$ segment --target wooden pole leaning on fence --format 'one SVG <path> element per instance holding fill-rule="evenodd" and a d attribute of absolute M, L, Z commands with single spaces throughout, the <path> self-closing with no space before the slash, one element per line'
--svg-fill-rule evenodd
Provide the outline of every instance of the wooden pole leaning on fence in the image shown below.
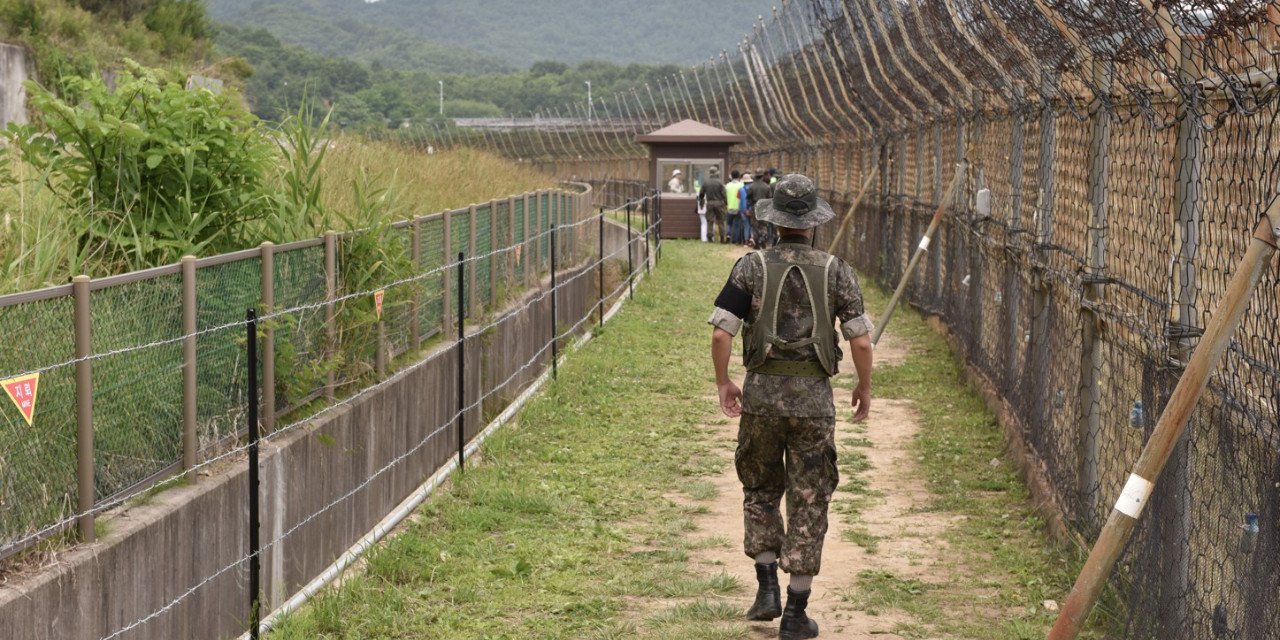
<path fill-rule="evenodd" d="M 839 246 L 852 222 L 854 213 L 867 193 L 878 170 L 878 166 L 873 166 L 871 171 L 864 180 L 859 192 L 854 200 L 847 210 L 830 244 L 828 245 L 827 252 L 832 253 Z"/>
<path fill-rule="evenodd" d="M 959 185 L 966 172 L 967 164 L 963 162 L 956 165 L 956 170 L 950 183 L 939 202 L 928 227 L 920 241 L 907 266 L 894 293 L 871 334 L 871 341 L 873 345 L 877 344 L 892 316 L 923 255 L 927 252 L 932 238 L 939 226 L 943 215 L 953 194 Z"/>
<path fill-rule="evenodd" d="M 1048 636 L 1049 640 L 1070 640 L 1077 637 L 1128 540 L 1154 488 L 1154 484 L 1184 430 L 1195 407 L 1240 324 L 1265 267 L 1277 250 L 1276 242 L 1280 237 L 1280 198 L 1276 198 L 1257 225 L 1250 245 L 1229 283 L 1225 294 L 1204 332 L 1108 518 Z"/>

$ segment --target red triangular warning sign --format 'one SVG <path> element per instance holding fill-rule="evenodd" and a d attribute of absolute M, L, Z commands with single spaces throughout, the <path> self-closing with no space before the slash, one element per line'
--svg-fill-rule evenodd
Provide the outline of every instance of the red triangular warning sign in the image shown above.
<path fill-rule="evenodd" d="M 31 426 L 33 419 L 38 391 L 39 373 L 2 380 L 0 384 L 22 414 L 27 424 Z"/>
<path fill-rule="evenodd" d="M 383 307 L 383 303 L 385 295 L 385 290 L 379 290 L 374 292 L 375 309 L 377 317 L 380 321 L 382 315 Z"/>

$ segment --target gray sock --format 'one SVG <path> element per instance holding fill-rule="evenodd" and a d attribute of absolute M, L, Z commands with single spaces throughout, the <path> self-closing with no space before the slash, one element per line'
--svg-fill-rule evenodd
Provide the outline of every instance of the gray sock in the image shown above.
<path fill-rule="evenodd" d="M 766 551 L 756 555 L 754 558 L 755 562 L 759 564 L 770 564 L 777 561 L 777 554 L 774 552 L 770 552 Z"/>
<path fill-rule="evenodd" d="M 795 592 L 800 593 L 810 591 L 812 586 L 813 576 L 793 575 L 790 576 L 790 589 Z"/>

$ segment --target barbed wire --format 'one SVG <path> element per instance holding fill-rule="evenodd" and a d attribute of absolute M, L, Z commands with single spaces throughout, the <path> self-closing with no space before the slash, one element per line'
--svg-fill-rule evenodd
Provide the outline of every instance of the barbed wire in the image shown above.
<path fill-rule="evenodd" d="M 482 334 L 514 318 L 585 276 L 594 275 L 593 270 L 624 252 L 633 250 L 638 243 L 647 241 L 648 235 L 656 231 L 658 223 L 654 221 L 645 229 L 643 234 L 630 233 L 631 238 L 619 248 L 603 256 L 598 256 L 590 263 L 571 267 L 579 272 L 568 278 L 557 282 L 554 287 L 539 287 L 537 294 L 526 298 L 519 306 L 509 309 L 482 325 L 467 328 L 471 335 Z M 425 358 L 409 365 L 389 377 L 362 388 L 354 394 L 328 403 L 312 414 L 275 429 L 262 437 L 263 441 L 277 440 L 299 428 L 310 424 L 344 407 L 351 406 L 399 381 L 404 376 L 432 363 L 448 354 L 457 342 L 457 338 L 447 347 L 436 350 Z M 7 541 L 0 546 L 0 554 L 23 547 L 63 529 L 87 515 L 97 515 L 123 504 L 136 495 L 136 491 L 100 502 L 90 509 L 67 515 L 20 538 Z M 249 446 L 246 442 L 196 464 L 183 472 L 190 477 L 218 463 L 246 452 Z M 572 229 L 589 222 L 597 222 L 604 213 L 616 212 L 629 205 L 625 204 L 617 208 L 593 215 L 575 223 L 560 226 L 556 229 Z M 293 308 L 285 312 L 264 315 L 257 320 L 260 324 L 274 317 L 307 309 L 325 307 L 328 303 Z M 443 266 L 440 271 L 457 268 L 473 260 L 469 259 Z M 247 329 L 247 320 L 221 327 Z M 150 486 L 155 486 L 167 480 L 160 480 Z M 507 385 L 514 376 L 509 378 L 501 386 Z M 605 299 L 618 293 L 616 289 Z M 142 345 L 139 349 L 155 345 Z"/>
<path fill-rule="evenodd" d="M 261 546 L 258 552 L 246 554 L 210 574 L 162 606 L 105 636 L 99 640 L 114 640 L 164 615 L 216 579 L 276 546 L 300 529 L 365 489 L 374 481 L 433 441 L 438 435 L 455 426 L 458 419 L 482 406 L 486 400 L 503 391 L 514 381 L 534 366 L 538 366 L 552 345 L 574 335 L 587 323 L 591 321 L 596 311 L 592 306 L 569 328 L 556 334 L 502 381 L 470 403 L 458 409 L 412 446 L 389 461 L 353 488 L 316 510 Z M 454 348 L 450 346 L 348 399 L 343 402 L 350 403 L 397 381 L 409 372 L 425 365 Z M 590 274 L 590 269 L 622 251 L 631 251 L 645 236 L 633 234 L 632 238 L 620 249 L 602 258 L 582 271 Z M 643 270 L 643 265 L 637 265 L 631 274 L 602 299 L 618 297 L 630 283 L 630 278 Z M 483 333 L 493 327 L 514 317 L 514 312 L 473 331 L 473 335 Z M 321 416 L 317 415 L 297 422 L 289 427 L 312 423 Z M 283 434 L 280 430 L 263 438 L 269 440 Z M 646 235 L 656 230 L 657 222 L 645 229 Z M 556 289 L 549 289 L 538 296 L 539 301 Z M 572 279 L 557 284 L 557 288 L 569 285 Z M 519 308 L 526 309 L 535 302 L 531 301 Z"/>

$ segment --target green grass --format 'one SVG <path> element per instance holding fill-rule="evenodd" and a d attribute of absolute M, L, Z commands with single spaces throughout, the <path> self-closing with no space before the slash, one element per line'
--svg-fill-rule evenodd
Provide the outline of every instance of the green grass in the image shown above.
<path fill-rule="evenodd" d="M 707 352 L 706 311 L 729 262 L 690 243 L 671 243 L 664 252 L 662 266 L 636 293 L 636 300 L 604 332 L 560 369 L 560 377 L 522 411 L 519 424 L 503 429 L 486 444 L 482 464 L 472 467 L 446 492 L 429 501 L 408 529 L 373 552 L 365 569 L 337 588 L 326 591 L 301 613 L 287 618 L 272 638 L 536 638 L 635 637 L 623 616 L 628 598 L 688 598 L 691 604 L 639 622 L 639 632 L 654 637 L 734 638 L 739 631 L 688 636 L 687 629 L 735 618 L 738 613 L 714 602 L 714 596 L 739 591 L 743 586 L 727 575 L 696 576 L 688 568 L 693 523 L 685 509 L 662 496 L 676 486 L 686 487 L 691 497 L 704 500 L 715 494 L 705 476 L 723 471 L 724 463 L 712 452 L 711 433 L 697 426 L 709 411 L 704 394 L 711 381 L 705 359 L 688 356 Z M 715 274 L 691 279 L 689 273 Z"/>
<path fill-rule="evenodd" d="M 1084 560 L 1076 550 L 1066 550 L 1049 541 L 1047 529 L 1033 510 L 1028 493 L 1011 464 L 1004 460 L 1003 430 L 964 376 L 963 367 L 945 342 L 913 308 L 900 306 L 889 330 L 908 347 L 909 355 L 903 364 L 876 368 L 873 397 L 908 399 L 921 417 L 921 428 L 912 449 L 934 499 L 917 508 L 961 517 L 944 534 L 953 571 L 938 583 L 925 585 L 888 574 L 861 574 L 856 588 L 845 598 L 870 610 L 897 609 L 908 613 L 919 622 L 897 630 L 908 637 L 1011 638 L 1042 638 L 1057 616 L 1042 607 L 1044 600 L 1062 601 Z M 1122 628 L 1123 616 L 1114 593 L 1108 595 L 1097 609 L 1083 638 L 1101 638 Z M 868 309 L 881 310 L 887 305 L 887 294 L 862 276 Z M 973 615 L 955 615 L 973 606 L 994 615 L 985 620 Z M 862 479 L 854 475 L 845 486 L 856 486 Z"/>
<path fill-rule="evenodd" d="M 688 559 L 699 547 L 737 544 L 720 536 L 694 544 L 690 535 L 700 502 L 715 496 L 709 476 L 727 471 L 709 431 L 697 427 L 713 411 L 704 398 L 711 382 L 707 362 L 707 307 L 730 264 L 721 253 L 694 243 L 668 243 L 660 269 L 637 292 L 636 302 L 560 371 L 560 378 L 524 409 L 519 424 L 502 430 L 485 446 L 483 462 L 426 505 L 404 533 L 379 546 L 362 569 L 283 622 L 272 638 L 747 638 L 750 629 L 719 598 L 748 588 L 726 574 L 706 576 L 692 570 Z M 911 620 L 894 629 L 906 638 L 1041 638 L 1052 620 L 1040 602 L 1063 597 L 1073 578 L 1079 559 L 1046 542 L 1045 529 L 1032 513 L 1026 492 L 1010 465 L 990 466 L 1004 446 L 993 418 L 961 378 L 961 371 L 945 344 L 912 310 L 902 309 L 893 329 L 911 350 L 906 363 L 877 371 L 876 397 L 911 399 L 924 426 L 913 447 L 934 498 L 919 509 L 941 512 L 956 523 L 946 532 L 946 576 L 916 578 L 866 570 L 840 598 L 873 613 L 902 612 Z M 856 495 L 835 503 L 854 524 L 848 538 L 874 554 L 879 540 L 855 524 L 860 502 L 876 498 L 867 486 L 866 426 L 856 426 L 843 442 L 856 449 L 841 459 L 845 487 Z M 869 307 L 883 308 L 884 294 L 868 286 Z M 685 507 L 663 497 L 675 491 L 696 502 Z M 1104 630 L 1095 625 L 1087 637 L 1098 638 Z"/>

